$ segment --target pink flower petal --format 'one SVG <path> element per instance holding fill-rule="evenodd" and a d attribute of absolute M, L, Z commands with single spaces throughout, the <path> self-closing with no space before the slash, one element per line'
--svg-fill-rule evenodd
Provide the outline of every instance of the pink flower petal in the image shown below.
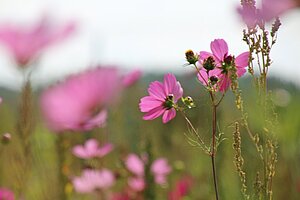
<path fill-rule="evenodd" d="M 231 82 L 230 78 L 226 75 L 223 75 L 219 77 L 220 81 L 219 82 L 219 89 L 221 92 L 225 92 L 229 87 L 231 83 Z"/>
<path fill-rule="evenodd" d="M 13 192 L 6 188 L 0 188 L 0 200 L 13 200 L 15 199 L 14 194 Z"/>
<path fill-rule="evenodd" d="M 245 52 L 236 57 L 235 62 L 237 69 L 237 73 L 238 77 L 239 77 L 243 76 L 246 72 L 246 69 L 244 69 L 248 66 L 248 62 L 250 54 L 249 52 Z"/>
<path fill-rule="evenodd" d="M 89 120 L 83 123 L 82 126 L 82 130 L 86 131 L 91 130 L 96 127 L 104 127 L 106 125 L 107 115 L 107 110 L 104 110 L 100 112 L 95 116 Z"/>
<path fill-rule="evenodd" d="M 136 83 L 141 77 L 142 76 L 142 72 L 139 70 L 135 70 L 131 72 L 124 77 L 122 81 L 123 81 L 123 85 L 126 87 L 129 87 Z"/>
<path fill-rule="evenodd" d="M 248 62 L 250 54 L 250 52 L 245 52 L 241 54 L 235 58 L 235 63 L 237 68 L 244 68 L 248 66 Z"/>
<path fill-rule="evenodd" d="M 144 174 L 144 162 L 135 154 L 130 154 L 127 158 L 125 162 L 126 168 L 131 172 L 134 174 L 139 176 L 143 176 Z"/>
<path fill-rule="evenodd" d="M 165 175 L 170 173 L 171 172 L 171 168 L 168 163 L 167 159 L 163 158 L 159 158 L 157 159 L 152 163 L 151 168 L 152 173 L 157 174 L 163 174 Z"/>
<path fill-rule="evenodd" d="M 153 81 L 155 82 L 150 83 L 148 90 L 149 95 L 154 97 L 162 101 L 164 101 L 167 95 L 164 90 L 164 87 L 162 83 L 158 81 Z"/>
<path fill-rule="evenodd" d="M 176 103 L 183 95 L 183 90 L 179 81 L 177 81 L 175 86 L 173 90 L 174 100 Z"/>
<path fill-rule="evenodd" d="M 159 107 L 163 105 L 163 101 L 157 99 L 152 96 L 146 96 L 144 97 L 140 100 L 140 102 L 139 107 L 142 113 L 143 112 L 148 112 L 153 109 Z"/>
<path fill-rule="evenodd" d="M 173 108 L 170 109 L 165 111 L 162 118 L 163 123 L 166 123 L 173 119 L 176 115 L 176 110 Z"/>
<path fill-rule="evenodd" d="M 98 148 L 97 153 L 97 155 L 98 157 L 102 157 L 106 155 L 112 151 L 114 147 L 113 144 L 109 143 L 107 143 L 102 146 L 103 147 Z"/>
<path fill-rule="evenodd" d="M 207 86 L 208 84 L 208 74 L 206 70 L 202 69 L 200 69 L 200 73 L 201 74 L 197 73 L 197 77 L 200 82 L 204 85 Z"/>
<path fill-rule="evenodd" d="M 154 179 L 155 183 L 160 184 L 158 185 L 163 185 L 167 183 L 166 176 L 167 175 L 161 174 L 155 174 Z"/>
<path fill-rule="evenodd" d="M 164 86 L 165 91 L 167 95 L 169 94 L 173 94 L 174 88 L 177 82 L 176 77 L 172 74 L 169 73 L 165 75 L 164 78 L 163 84 Z"/>
<path fill-rule="evenodd" d="M 139 192 L 140 191 L 144 190 L 146 184 L 145 183 L 144 178 L 140 177 L 132 177 L 128 179 L 128 183 L 129 187 L 135 191 Z"/>
<path fill-rule="evenodd" d="M 210 46 L 213 54 L 214 54 L 214 55 L 220 62 L 223 61 L 224 57 L 227 56 L 228 52 L 228 46 L 226 42 L 224 41 L 226 40 L 220 39 L 214 39 L 216 40 L 212 41 Z"/>
<path fill-rule="evenodd" d="M 90 157 L 90 156 L 85 150 L 83 146 L 79 145 L 78 145 L 74 147 L 73 146 L 72 152 L 74 155 L 80 158 L 86 159 Z"/>
<path fill-rule="evenodd" d="M 204 60 L 211 56 L 213 57 L 213 54 L 209 52 L 204 51 L 200 51 L 199 56 L 199 60 L 202 65 L 204 61 Z"/>
<path fill-rule="evenodd" d="M 109 170 L 107 169 L 103 169 L 99 171 L 97 171 L 97 179 L 95 179 L 95 185 L 96 187 L 101 189 L 105 189 L 109 188 L 114 185 L 115 181 L 115 177 L 113 173 Z"/>
<path fill-rule="evenodd" d="M 166 109 L 162 106 L 158 106 L 160 107 L 157 107 L 151 110 L 143 116 L 143 119 L 146 120 L 151 120 L 156 118 L 160 116 L 164 113 Z"/>
<path fill-rule="evenodd" d="M 110 104 L 119 92 L 121 88 L 119 83 L 120 79 L 118 75 L 118 70 L 114 68 L 101 68 L 99 67 L 94 69 L 88 70 L 82 73 L 71 76 L 65 81 L 52 87 L 51 87 L 43 92 L 41 98 L 41 109 L 44 117 L 49 128 L 57 132 L 61 132 L 66 130 L 83 131 L 90 130 L 96 127 L 103 126 L 106 118 L 106 110 L 97 113 L 93 112 L 99 108 L 104 108 Z"/>
<path fill-rule="evenodd" d="M 102 157 L 108 154 L 113 149 L 113 145 L 109 143 L 106 143 L 104 146 L 100 147 L 98 141 L 95 139 L 90 139 L 85 142 L 84 146 L 80 145 L 76 145 L 72 150 L 74 155 L 80 158 L 87 159 L 92 158 L 98 156 L 98 157 Z"/>

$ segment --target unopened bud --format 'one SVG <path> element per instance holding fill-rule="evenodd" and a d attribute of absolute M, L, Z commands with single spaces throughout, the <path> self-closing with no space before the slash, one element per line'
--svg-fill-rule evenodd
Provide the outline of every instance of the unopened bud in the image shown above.
<path fill-rule="evenodd" d="M 192 98 L 193 97 L 188 96 L 186 97 L 182 97 L 182 101 L 185 105 L 186 106 L 189 108 L 192 108 L 196 106 Z"/>
<path fill-rule="evenodd" d="M 198 61 L 198 57 L 192 50 L 188 50 L 185 52 L 186 60 L 187 60 L 189 64 L 194 64 Z"/>
<path fill-rule="evenodd" d="M 208 71 L 212 70 L 216 67 L 214 58 L 211 56 L 208 57 L 208 58 L 204 60 L 203 65 L 204 68 Z"/>
<path fill-rule="evenodd" d="M 218 77 L 216 76 L 213 76 L 209 77 L 210 80 L 213 85 L 217 83 L 218 81 Z"/>
<path fill-rule="evenodd" d="M 5 133 L 2 135 L 1 142 L 4 144 L 8 144 L 10 142 L 11 138 L 11 134 L 9 133 Z"/>

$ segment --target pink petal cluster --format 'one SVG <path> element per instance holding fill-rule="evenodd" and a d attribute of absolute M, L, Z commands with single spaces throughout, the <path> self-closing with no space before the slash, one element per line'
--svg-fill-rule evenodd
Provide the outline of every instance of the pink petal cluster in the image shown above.
<path fill-rule="evenodd" d="M 143 161 L 138 155 L 134 154 L 129 154 L 125 162 L 126 167 L 134 176 L 129 178 L 128 180 L 128 184 L 130 188 L 136 191 L 143 191 L 146 185 L 144 177 L 144 173 L 145 164 L 148 162 L 144 159 Z M 151 165 L 151 171 L 154 177 L 155 183 L 162 185 L 166 183 L 166 176 L 171 172 L 171 168 L 165 158 L 157 158 Z"/>
<path fill-rule="evenodd" d="M 148 90 L 149 96 L 144 96 L 146 97 L 141 98 L 140 102 L 139 107 L 141 111 L 147 113 L 143 117 L 144 120 L 151 120 L 156 118 L 162 115 L 162 119 L 163 123 L 166 123 L 173 119 L 176 115 L 176 111 L 174 107 L 173 107 L 182 96 L 183 94 L 183 90 L 180 84 L 176 79 L 176 77 L 172 74 L 169 73 L 164 76 L 164 82 L 155 81 L 150 84 Z"/>
<path fill-rule="evenodd" d="M 113 68 L 103 68 L 99 67 L 70 77 L 65 81 L 49 88 L 42 93 L 41 100 L 41 109 L 46 122 L 49 128 L 57 132 L 68 130 L 79 131 L 87 131 L 97 127 L 101 127 L 105 125 L 107 116 L 106 106 L 111 102 L 118 93 L 120 89 L 120 83 L 119 85 L 120 78 L 117 69 Z"/>
<path fill-rule="evenodd" d="M 15 199 L 14 194 L 13 192 L 6 188 L 0 188 L 0 200 L 13 200 Z"/>
<path fill-rule="evenodd" d="M 234 61 L 236 68 L 236 73 L 238 77 L 240 77 L 244 75 L 246 71 L 246 67 L 248 66 L 248 61 L 250 54 L 251 53 L 247 52 L 242 53 L 235 58 L 232 56 L 228 54 L 228 46 L 224 39 L 214 39 L 216 40 L 212 41 L 210 45 L 212 53 L 204 51 L 201 51 L 199 55 L 199 61 L 202 66 L 204 62 L 208 57 L 212 57 L 214 59 L 216 66 L 216 68 L 212 70 L 207 70 L 202 67 L 199 74 L 197 75 L 199 80 L 202 84 L 208 86 L 210 77 L 214 76 L 218 78 L 218 84 L 217 82 L 218 87 L 217 87 L 219 91 L 224 92 L 228 89 L 231 83 L 231 79 L 230 78 L 231 72 L 226 69 L 227 65 L 225 60 L 229 60 L 234 59 Z"/>
<path fill-rule="evenodd" d="M 123 86 L 128 87 L 132 86 L 133 85 L 141 78 L 142 74 L 141 70 L 135 70 L 133 71 L 128 74 L 124 76 L 122 82 L 123 82 Z"/>
<path fill-rule="evenodd" d="M 187 195 L 190 190 L 192 186 L 192 181 L 191 177 L 187 177 L 189 176 L 185 177 L 184 177 L 178 181 L 175 185 L 174 189 L 170 192 L 168 196 L 168 200 L 183 200 L 186 195 Z"/>
<path fill-rule="evenodd" d="M 0 42 L 7 47 L 12 54 L 16 62 L 20 67 L 24 67 L 30 62 L 37 58 L 41 52 L 49 46 L 60 41 L 64 39 L 74 32 L 75 28 L 74 22 L 70 22 L 60 27 L 56 27 L 52 25 L 47 17 L 45 17 L 38 23 L 32 27 L 21 27 L 13 26 L 10 24 L 0 26 Z"/>
<path fill-rule="evenodd" d="M 72 151 L 74 155 L 80 158 L 84 159 L 88 159 L 96 157 L 98 157 L 100 158 L 106 155 L 113 150 L 113 146 L 111 143 L 107 143 L 100 147 L 98 141 L 95 139 L 90 139 L 86 141 L 84 145 L 77 145 L 73 147 Z"/>
<path fill-rule="evenodd" d="M 80 177 L 75 177 L 72 181 L 74 187 L 76 192 L 81 193 L 91 193 L 95 191 L 97 189 L 107 189 L 113 186 L 115 182 L 115 177 L 113 173 L 109 170 L 108 169 L 96 170 L 86 169 L 86 171 L 85 169 Z"/>

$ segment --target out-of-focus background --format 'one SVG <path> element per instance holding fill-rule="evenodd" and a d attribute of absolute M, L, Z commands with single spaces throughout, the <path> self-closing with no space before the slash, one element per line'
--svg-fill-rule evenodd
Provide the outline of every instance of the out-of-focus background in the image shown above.
<path fill-rule="evenodd" d="M 160 1 L 138 0 L 128 0 L 124 1 L 116 0 L 108 1 L 100 0 L 78 1 L 67 0 L 63 1 L 55 0 L 11 0 L 7 1 L 3 0 L 0 4 L 0 25 L 14 23 L 26 26 L 40 20 L 41 16 L 48 15 L 57 22 L 61 22 L 72 19 L 78 23 L 78 29 L 75 35 L 65 42 L 54 46 L 45 53 L 41 59 L 39 68 L 33 75 L 33 82 L 37 84 L 48 82 L 61 78 L 67 74 L 80 70 L 94 64 L 108 64 L 115 65 L 125 68 L 139 68 L 149 72 L 172 71 L 183 72 L 187 70 L 181 66 L 185 63 L 183 54 L 188 48 L 197 52 L 201 50 L 208 50 L 210 42 L 216 38 L 224 38 L 229 44 L 230 53 L 236 54 L 247 50 L 247 46 L 242 41 L 242 30 L 244 26 L 237 13 L 239 2 L 235 0 L 219 1 L 202 1 L 194 0 L 180 1 L 164 0 Z M 271 74 L 276 76 L 283 80 L 290 81 L 300 84 L 298 77 L 300 70 L 298 59 L 300 55 L 300 41 L 298 37 L 300 33 L 299 21 L 300 17 L 300 12 L 295 9 L 283 15 L 281 19 L 283 25 L 280 30 L 278 42 L 272 50 L 273 64 Z M 20 82 L 20 76 L 17 76 L 12 68 L 6 51 L 1 48 L 0 60 L 1 64 L 0 85 L 11 87 Z"/>
<path fill-rule="evenodd" d="M 198 107 L 190 111 L 189 116 L 209 143 L 210 111 L 207 95 L 192 73 L 192 69 L 182 66 L 186 63 L 184 53 L 188 48 L 196 51 L 205 50 L 209 51 L 209 43 L 216 38 L 224 38 L 228 43 L 230 53 L 237 54 L 247 50 L 247 46 L 242 40 L 242 31 L 244 27 L 236 11 L 239 1 L 230 0 L 226 1 L 210 1 L 188 0 L 183 1 L 159 0 L 113 0 L 109 1 L 97 0 L 80 1 L 68 0 L 63 1 L 55 0 L 1 0 L 0 5 L 0 24 L 15 24 L 22 26 L 33 24 L 46 14 L 57 23 L 63 23 L 70 20 L 76 22 L 77 27 L 75 33 L 63 42 L 54 45 L 44 51 L 38 62 L 38 66 L 31 74 L 35 97 L 35 108 L 37 124 L 33 139 L 33 168 L 26 197 L 33 200 L 56 199 L 56 191 L 60 190 L 56 173 L 58 160 L 55 145 L 56 136 L 46 129 L 39 110 L 39 94 L 48 84 L 52 84 L 68 75 L 99 64 L 104 66 L 113 65 L 127 71 L 134 69 L 142 70 L 144 75 L 139 82 L 124 92 L 115 106 L 110 109 L 107 127 L 93 132 L 88 135 L 68 134 L 69 141 L 68 148 L 90 136 L 104 137 L 117 146 L 110 157 L 104 162 L 111 168 L 120 169 L 119 158 L 130 152 L 140 152 L 146 140 L 152 141 L 153 155 L 167 157 L 173 169 L 168 186 L 158 189 L 158 199 L 166 199 L 166 194 L 180 175 L 185 174 L 193 176 L 195 181 L 188 199 L 213 199 L 213 194 L 210 167 L 210 159 L 197 148 L 190 145 L 186 139 L 187 125 L 179 115 L 167 125 L 162 124 L 160 118 L 153 121 L 144 121 L 138 107 L 139 99 L 147 94 L 148 84 L 156 79 L 161 81 L 163 72 L 175 72 L 187 95 L 193 96 Z M 300 194 L 300 90 L 300 66 L 299 62 L 300 52 L 300 10 L 292 10 L 281 17 L 282 25 L 279 31 L 278 41 L 272 50 L 273 63 L 270 69 L 271 78 L 268 83 L 273 92 L 275 107 L 278 117 L 276 136 L 278 140 L 278 161 L 274 184 L 274 199 L 297 199 Z M 232 144 L 233 122 L 240 117 L 234 106 L 232 93 L 228 93 L 220 109 L 218 128 L 220 132 L 224 132 L 225 141 L 219 146 L 217 162 L 221 199 L 241 199 L 239 177 L 234 169 Z M 4 100 L 0 109 L 0 133 L 13 132 L 15 128 L 20 87 L 23 81 L 23 74 L 15 65 L 10 54 L 5 47 L 0 46 L 0 95 Z M 13 140 L 2 155 L 0 163 L 0 186 L 11 186 L 15 177 L 14 168 L 18 160 L 15 156 L 15 150 L 19 141 Z M 254 130 L 260 126 L 259 112 L 254 112 L 257 108 L 256 94 L 250 77 L 241 78 L 241 87 L 244 91 L 245 104 Z M 242 150 L 245 160 L 249 189 L 254 181 L 256 171 L 260 166 L 260 161 L 257 157 L 255 148 L 247 137 L 246 132 L 242 130 L 243 144 Z M 80 162 L 73 156 L 67 153 L 67 165 L 75 167 L 66 169 L 66 174 L 78 174 Z M 70 199 L 89 199 L 88 196 L 73 193 L 71 185 L 68 189 Z M 113 189 L 119 191 L 119 185 Z M 7 168 L 8 162 L 11 167 Z"/>

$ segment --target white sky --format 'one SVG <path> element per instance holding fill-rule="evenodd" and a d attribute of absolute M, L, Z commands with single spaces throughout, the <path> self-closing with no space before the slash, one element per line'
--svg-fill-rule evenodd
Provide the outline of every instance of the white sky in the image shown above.
<path fill-rule="evenodd" d="M 173 72 L 184 70 L 182 66 L 185 62 L 184 57 L 185 50 L 190 49 L 196 51 L 205 50 L 209 51 L 209 42 L 216 38 L 223 38 L 228 42 L 230 53 L 237 54 L 247 50 L 247 46 L 242 40 L 242 24 L 235 12 L 240 0 L 134 0 L 10 0 L 0 0 L 0 25 L 10 22 L 27 23 L 36 21 L 46 12 L 56 20 L 62 23 L 68 20 L 78 20 L 79 29 L 75 35 L 60 44 L 53 46 L 44 53 L 41 59 L 39 68 L 33 73 L 33 81 L 37 86 L 61 78 L 67 74 L 75 72 L 97 63 L 102 65 L 111 64 L 127 69 L 134 68 L 140 68 L 146 71 L 163 70 Z M 283 79 L 293 80 L 300 85 L 300 66 L 299 62 L 300 54 L 300 10 L 296 10 L 285 15 L 282 19 L 283 24 L 279 34 L 278 41 L 272 52 L 274 64 L 270 70 L 274 75 L 278 75 Z M 0 47 L 0 85 L 8 87 L 17 87 L 21 81 L 21 76 L 10 62 L 9 56 L 3 47 Z"/>

